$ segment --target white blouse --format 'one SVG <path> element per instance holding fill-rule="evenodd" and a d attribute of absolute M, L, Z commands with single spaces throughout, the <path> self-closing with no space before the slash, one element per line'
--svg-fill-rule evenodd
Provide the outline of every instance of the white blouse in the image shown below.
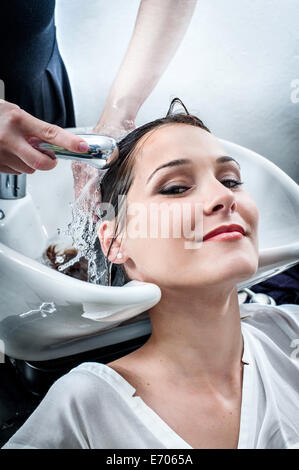
<path fill-rule="evenodd" d="M 54 383 L 42 401 L 29 418 L 4 446 L 3 449 L 27 448 L 32 449 L 62 449 L 85 448 L 110 449 L 193 449 L 190 445 L 171 428 L 139 397 L 132 397 L 137 390 L 112 368 L 103 364 L 86 362 L 79 365 Z M 265 306 L 257 304 L 241 304 L 240 309 L 242 319 L 241 324 L 244 346 L 242 359 L 244 363 L 243 374 L 241 415 L 238 449 L 264 449 L 299 448 L 299 306 L 288 304 L 277 306 Z"/>

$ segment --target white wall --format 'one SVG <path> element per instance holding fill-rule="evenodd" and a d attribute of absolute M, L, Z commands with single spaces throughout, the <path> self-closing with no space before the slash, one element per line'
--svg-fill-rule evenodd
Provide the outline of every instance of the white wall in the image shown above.
<path fill-rule="evenodd" d="M 299 9 L 298 0 L 199 0 L 189 29 L 176 55 L 154 91 L 140 110 L 137 120 L 137 125 L 165 115 L 171 98 L 177 95 L 182 99 L 189 110 L 197 113 L 216 135 L 248 147 L 269 158 L 299 183 Z M 60 49 L 68 70 L 73 92 L 77 121 L 77 126 L 91 126 L 96 124 L 104 105 L 107 94 L 129 42 L 140 0 L 57 0 L 56 13 L 57 32 Z M 291 86 L 292 81 L 298 79 L 298 93 Z M 292 90 L 298 100 L 291 100 Z"/>

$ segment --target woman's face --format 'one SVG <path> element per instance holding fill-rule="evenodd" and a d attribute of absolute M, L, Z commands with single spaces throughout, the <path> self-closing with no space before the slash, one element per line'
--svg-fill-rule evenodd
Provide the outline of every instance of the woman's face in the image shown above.
<path fill-rule="evenodd" d="M 258 265 L 258 210 L 254 201 L 246 190 L 233 182 L 242 181 L 239 167 L 233 160 L 217 162 L 218 157 L 227 156 L 220 143 L 213 135 L 198 127 L 184 124 L 167 124 L 148 133 L 139 142 L 135 150 L 134 179 L 126 198 L 127 209 L 126 224 L 126 232 L 119 239 L 120 245 L 110 259 L 115 263 L 123 263 L 129 278 L 147 282 L 153 282 L 162 288 L 215 286 L 215 283 L 235 284 L 250 277 L 256 272 Z M 245 231 L 245 236 L 228 240 L 213 239 L 202 241 L 204 235 L 222 225 L 239 224 Z M 115 258 L 117 252 L 122 252 L 122 259 Z"/>

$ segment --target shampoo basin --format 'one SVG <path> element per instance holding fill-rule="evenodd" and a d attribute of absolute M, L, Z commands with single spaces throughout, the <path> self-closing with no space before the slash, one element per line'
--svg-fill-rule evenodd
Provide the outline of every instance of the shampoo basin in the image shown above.
<path fill-rule="evenodd" d="M 72 278 L 43 264 L 40 259 L 46 248 L 55 241 L 59 242 L 60 235 L 71 221 L 71 204 L 74 200 L 73 179 L 70 161 L 59 161 L 56 169 L 27 176 L 27 194 L 23 199 L 11 200 L 0 199 L 0 339 L 5 347 L 5 353 L 12 358 L 33 361 L 41 361 L 59 358 L 117 343 L 150 333 L 151 327 L 146 311 L 159 302 L 161 295 L 159 287 L 153 284 L 132 281 L 121 287 L 101 286 Z M 299 189 L 297 184 L 272 162 L 252 151 L 230 142 L 220 139 L 227 153 L 240 163 L 244 185 L 255 201 L 259 210 L 259 267 L 254 276 L 238 285 L 238 290 L 254 285 L 289 268 L 299 262 Z"/>

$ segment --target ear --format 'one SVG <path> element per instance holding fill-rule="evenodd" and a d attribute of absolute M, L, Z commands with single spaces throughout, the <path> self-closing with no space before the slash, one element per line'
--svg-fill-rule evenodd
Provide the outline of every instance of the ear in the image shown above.
<path fill-rule="evenodd" d="M 125 260 L 124 254 L 121 248 L 121 242 L 118 237 L 114 238 L 115 220 L 110 220 L 112 221 L 106 220 L 108 221 L 103 221 L 100 225 L 98 229 L 98 236 L 101 246 L 103 252 L 106 257 L 111 243 L 112 243 L 109 254 L 108 260 L 116 264 L 123 264 Z M 117 258 L 117 253 L 122 253 L 123 256 L 121 258 Z M 112 242 L 113 239 L 113 244 Z"/>

